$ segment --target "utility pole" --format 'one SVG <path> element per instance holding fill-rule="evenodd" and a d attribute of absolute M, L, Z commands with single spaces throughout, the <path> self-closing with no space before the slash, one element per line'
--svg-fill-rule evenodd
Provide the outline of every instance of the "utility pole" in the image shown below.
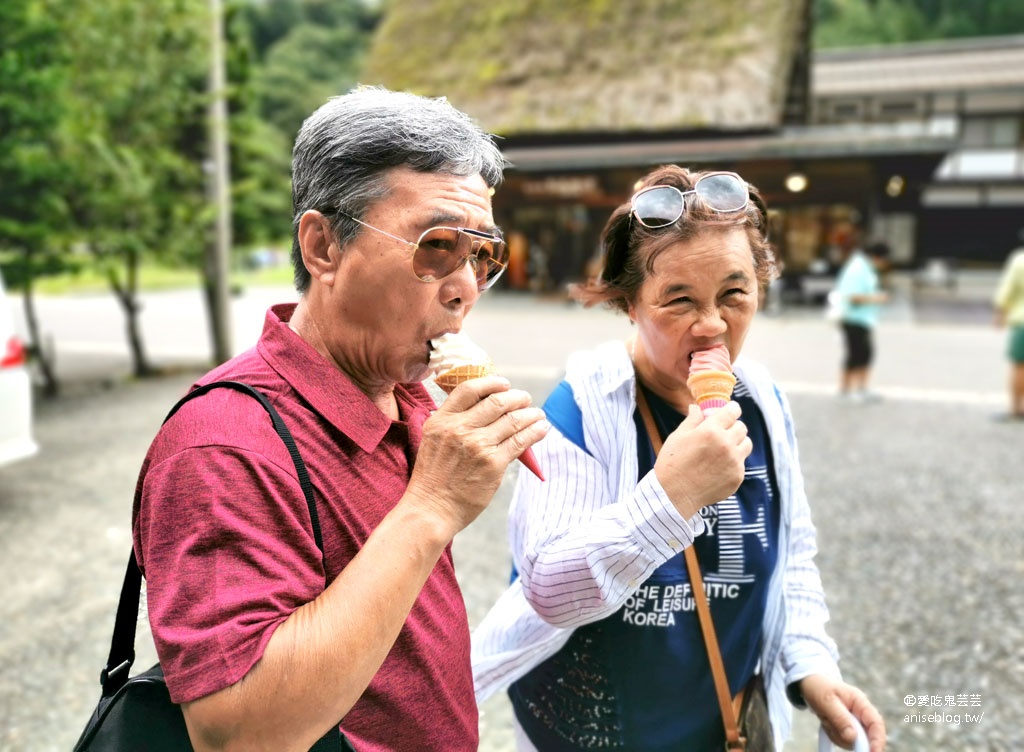
<path fill-rule="evenodd" d="M 223 43 L 223 10 L 221 0 L 210 0 L 211 34 L 208 123 L 210 140 L 209 181 L 210 198 L 215 208 L 215 224 L 213 236 L 207 247 L 205 282 L 214 362 L 220 364 L 232 356 L 229 296 L 229 262 L 232 243 L 228 138 L 228 116 L 226 99 L 225 66 Z"/>

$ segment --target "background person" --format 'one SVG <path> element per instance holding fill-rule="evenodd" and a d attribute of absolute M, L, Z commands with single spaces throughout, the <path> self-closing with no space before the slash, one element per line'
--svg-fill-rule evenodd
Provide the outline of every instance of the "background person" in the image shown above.
<path fill-rule="evenodd" d="M 758 307 L 759 292 L 776 273 L 774 255 L 763 233 L 765 213 L 755 190 L 733 173 L 693 173 L 671 165 L 648 174 L 634 199 L 615 210 L 602 233 L 606 254 L 602 276 L 574 290 L 587 305 L 601 303 L 627 314 L 635 325 L 633 337 L 570 356 L 565 377 L 544 406 L 555 429 L 534 448 L 549 477 L 546 484 L 520 473 L 510 509 L 510 540 L 517 577 L 473 633 L 473 667 L 478 701 L 509 685 L 519 750 L 722 750 L 725 733 L 686 570 L 683 548 L 694 545 L 710 593 L 711 609 L 733 694 L 762 672 L 775 743 L 780 750 L 791 725 L 790 701 L 811 707 L 834 740 L 853 743 L 850 711 L 867 727 L 873 752 L 885 748 L 884 721 L 862 692 L 841 680 L 835 646 L 823 628 L 829 616 L 814 558 L 817 546 L 800 470 L 792 418 L 787 401 L 761 365 L 739 358 L 734 402 L 704 418 L 686 386 L 692 353 L 723 344 L 736 360 Z M 666 439 L 656 459 L 636 407 L 641 389 Z"/>
<path fill-rule="evenodd" d="M 222 388 L 190 402 L 159 432 L 143 464 L 134 509 L 134 547 L 146 578 L 150 624 L 172 698 L 182 706 L 195 749 L 306 750 L 338 721 L 357 750 L 477 750 L 478 720 L 472 686 L 467 615 L 453 569 L 450 540 L 487 506 L 508 464 L 546 432 L 543 413 L 499 376 L 467 381 L 437 409 L 424 386 L 431 338 L 459 329 L 479 296 L 500 275 L 506 252 L 492 218 L 490 189 L 501 181 L 503 160 L 490 137 L 446 102 L 366 87 L 329 101 L 304 121 L 293 153 L 293 261 L 300 302 L 270 308 L 259 344 L 198 380 L 240 379 L 266 393 L 291 430 L 309 470 L 323 532 L 324 562 L 311 534 L 309 514 L 287 452 L 260 406 L 250 398 Z"/>
<path fill-rule="evenodd" d="M 994 299 L 995 321 L 998 326 L 1006 326 L 1009 330 L 1007 355 L 1011 365 L 1009 387 L 1010 404 L 1006 419 L 1013 420 L 1024 420 L 1024 246 L 1012 251 L 1005 264 Z M 1019 234 L 1024 242 L 1024 229 Z"/>
<path fill-rule="evenodd" d="M 844 236 L 840 244 L 843 260 L 837 279 L 835 288 L 840 300 L 840 326 L 842 331 L 845 351 L 840 383 L 840 396 L 858 402 L 878 400 L 879 396 L 868 388 L 871 367 L 875 356 L 874 333 L 880 315 L 880 306 L 888 300 L 887 294 L 881 290 L 879 272 L 888 267 L 889 247 L 883 242 L 872 243 L 865 251 L 860 248 L 860 231 L 854 230 Z"/>

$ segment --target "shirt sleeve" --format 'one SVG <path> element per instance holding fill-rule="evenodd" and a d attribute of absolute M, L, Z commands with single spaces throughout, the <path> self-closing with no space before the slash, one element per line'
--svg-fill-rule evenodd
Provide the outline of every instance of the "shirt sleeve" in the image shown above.
<path fill-rule="evenodd" d="M 542 482 L 527 473 L 519 473 L 510 511 L 511 546 L 525 599 L 544 620 L 557 627 L 576 627 L 613 614 L 656 568 L 691 544 L 704 527 L 699 514 L 689 521 L 683 518 L 672 504 L 652 470 L 638 483 L 625 483 L 633 492 L 620 498 L 609 487 L 607 468 L 553 428 L 545 440 L 534 446 L 542 465 L 549 471 L 549 481 Z"/>
<path fill-rule="evenodd" d="M 292 467 L 286 469 L 254 451 L 233 447 L 207 445 L 184 449 L 151 466 L 144 477 L 136 529 L 140 562 L 145 574 L 149 616 L 156 647 L 174 702 L 191 701 L 235 683 L 259 660 L 274 631 L 296 608 L 316 597 L 325 587 L 319 551 L 308 527 L 308 513 Z"/>
<path fill-rule="evenodd" d="M 787 686 L 812 674 L 824 674 L 839 676 L 839 654 L 835 643 L 825 630 L 829 615 L 820 574 L 814 560 L 817 553 L 816 533 L 806 495 L 795 436 L 790 428 L 787 440 L 790 446 L 791 522 L 788 543 L 787 567 L 784 580 L 784 601 L 786 605 L 786 626 L 781 647 L 781 661 Z M 788 427 L 793 427 L 792 415 L 786 398 L 779 393 Z"/>

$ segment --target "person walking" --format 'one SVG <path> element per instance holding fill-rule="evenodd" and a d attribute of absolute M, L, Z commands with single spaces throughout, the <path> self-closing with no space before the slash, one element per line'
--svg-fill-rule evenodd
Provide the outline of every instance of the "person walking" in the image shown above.
<path fill-rule="evenodd" d="M 469 624 L 451 559 L 451 540 L 488 506 L 509 464 L 547 432 L 543 412 L 499 376 L 479 378 L 458 386 L 438 408 L 425 387 L 431 339 L 459 330 L 478 299 L 501 275 L 506 261 L 505 243 L 492 218 L 491 191 L 502 179 L 504 161 L 490 136 L 447 102 L 368 86 L 329 100 L 302 124 L 293 151 L 293 267 L 299 302 L 270 307 L 258 345 L 199 378 L 197 385 L 227 379 L 245 382 L 266 394 L 291 430 L 308 470 L 322 529 L 323 553 L 315 543 L 303 494 L 288 452 L 257 402 L 230 389 L 217 389 L 189 402 L 157 433 L 141 468 L 133 516 L 133 546 L 146 579 L 149 621 L 172 700 L 181 704 L 194 749 L 306 750 L 337 724 L 357 750 L 476 752 L 479 730 L 471 677 Z"/>
<path fill-rule="evenodd" d="M 728 683 L 726 702 L 741 691 L 768 724 L 766 744 L 750 750 L 780 749 L 790 733 L 792 705 L 812 709 L 833 741 L 849 747 L 857 734 L 854 717 L 866 728 L 872 752 L 885 749 L 885 722 L 863 692 L 842 680 L 836 647 L 824 628 L 829 614 L 814 557 L 818 546 L 799 465 L 793 418 L 785 396 L 763 367 L 740 356 L 764 287 L 778 272 L 766 233 L 767 212 L 756 189 L 732 172 L 695 172 L 668 165 L 645 176 L 637 193 L 613 212 L 601 235 L 606 257 L 600 276 L 571 290 L 584 305 L 603 305 L 628 315 L 636 331 L 625 341 L 612 341 L 569 357 L 565 376 L 544 405 L 553 430 L 534 448 L 548 476 L 546 483 L 520 472 L 510 507 L 509 536 L 516 577 L 472 635 L 474 681 L 479 702 L 507 686 L 514 713 L 517 745 L 520 752 L 613 749 L 653 752 L 722 750 L 727 737 L 719 695 L 696 601 L 706 596 Z M 738 379 L 730 403 L 704 416 L 687 384 L 691 361 L 724 354 Z M 687 548 L 695 552 L 704 592 L 692 587 Z"/>
<path fill-rule="evenodd" d="M 840 380 L 840 397 L 859 403 L 879 400 L 879 395 L 869 389 L 870 374 L 875 355 L 874 332 L 878 322 L 881 305 L 888 301 L 888 295 L 881 290 L 879 273 L 888 267 L 889 247 L 883 242 L 872 243 L 865 251 L 860 244 L 861 232 L 854 227 L 840 239 L 840 248 L 843 261 L 835 284 L 835 293 L 839 301 L 839 324 L 842 332 L 845 351 Z"/>
<path fill-rule="evenodd" d="M 1008 340 L 1007 355 L 1010 362 L 1009 395 L 1009 409 L 1005 416 L 999 416 L 1005 420 L 1024 420 L 1024 245 L 1011 252 L 1005 263 L 993 301 L 997 326 L 1008 328 Z M 1020 233 L 1021 240 L 1024 241 L 1024 229 Z"/>

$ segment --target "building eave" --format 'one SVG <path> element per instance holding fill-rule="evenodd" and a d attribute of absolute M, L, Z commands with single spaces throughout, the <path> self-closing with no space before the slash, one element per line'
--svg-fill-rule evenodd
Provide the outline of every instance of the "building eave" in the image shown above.
<path fill-rule="evenodd" d="M 677 163 L 691 164 L 732 162 L 748 160 L 878 157 L 917 154 L 944 154 L 956 146 L 956 123 L 947 119 L 938 119 L 929 122 L 844 126 L 809 126 L 785 128 L 777 132 L 693 139 L 684 137 L 643 140 L 625 140 L 600 144 L 532 146 L 519 146 L 511 139 L 502 149 L 513 170 L 525 172 L 566 171 Z"/>

